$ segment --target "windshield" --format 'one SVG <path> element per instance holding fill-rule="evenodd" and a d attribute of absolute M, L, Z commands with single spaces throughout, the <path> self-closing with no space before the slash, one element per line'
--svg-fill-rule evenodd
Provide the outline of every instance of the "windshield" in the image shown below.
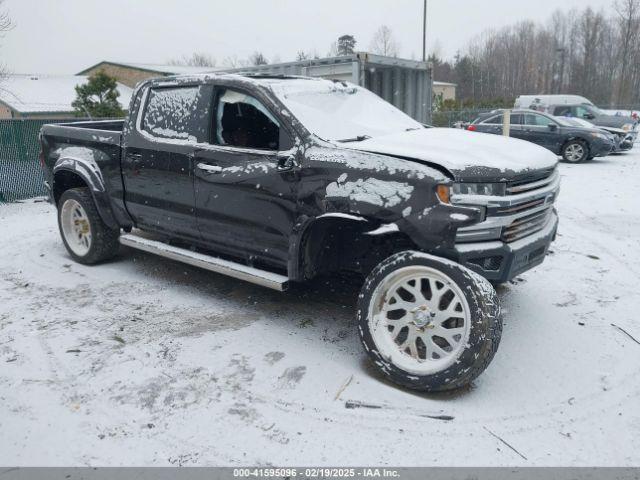
<path fill-rule="evenodd" d="M 605 114 L 597 107 L 592 105 L 584 105 L 584 108 L 589 111 L 593 114 L 597 116 L 601 116 Z"/>
<path fill-rule="evenodd" d="M 334 82 L 323 80 L 290 80 L 271 84 L 272 89 L 276 95 L 295 116 L 308 130 L 324 140 L 343 141 L 362 141 L 369 138 L 423 128 L 421 124 L 368 90 L 345 82 Z"/>

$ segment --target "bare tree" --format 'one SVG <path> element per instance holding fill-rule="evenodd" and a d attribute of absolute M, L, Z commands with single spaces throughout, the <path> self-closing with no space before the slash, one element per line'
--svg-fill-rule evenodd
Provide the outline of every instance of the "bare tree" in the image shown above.
<path fill-rule="evenodd" d="M 395 39 L 391 30 L 388 26 L 382 24 L 374 34 L 370 47 L 371 52 L 374 53 L 385 56 L 397 57 L 399 52 L 399 44 Z"/>
<path fill-rule="evenodd" d="M 12 29 L 14 25 L 11 19 L 6 11 L 2 10 L 0 12 L 0 38 L 4 36 L 4 34 Z M 0 64 L 0 81 L 6 78 L 8 71 L 4 64 Z M 0 0 L 0 9 L 4 1 L 5 0 Z"/>
<path fill-rule="evenodd" d="M 338 45 L 337 41 L 335 41 L 331 43 L 329 50 L 327 54 L 327 57 L 334 57 L 338 56 Z"/>
<path fill-rule="evenodd" d="M 488 30 L 473 39 L 467 48 L 449 62 L 434 55 L 429 59 L 434 65 L 437 79 L 457 83 L 459 97 L 470 104 L 512 104 L 514 97 L 524 94 L 565 93 L 582 95 L 601 105 L 634 108 L 640 104 L 640 0 L 612 0 L 612 8 L 608 11 L 586 8 L 555 12 L 545 24 L 528 21 L 521 22 L 496 30 Z"/>
<path fill-rule="evenodd" d="M 224 58 L 222 63 L 224 67 L 235 68 L 240 68 L 248 66 L 248 62 L 246 60 L 240 59 L 237 55 L 233 54 L 235 55 L 228 56 Z"/>
<path fill-rule="evenodd" d="M 620 46 L 618 58 L 618 64 L 620 68 L 617 96 L 616 101 L 626 103 L 631 101 L 632 92 L 631 87 L 633 71 L 633 67 L 637 67 L 633 61 L 632 49 L 637 46 L 640 34 L 640 0 L 616 0 L 614 7 L 618 17 L 617 19 L 619 34 L 619 42 Z"/>
<path fill-rule="evenodd" d="M 249 60 L 249 64 L 255 66 L 263 65 L 267 65 L 269 63 L 266 57 L 260 52 L 257 51 L 250 55 Z"/>
<path fill-rule="evenodd" d="M 169 62 L 170 65 L 183 66 L 206 67 L 216 67 L 216 61 L 213 57 L 208 54 L 204 53 L 195 52 L 191 55 L 185 55 L 178 59 L 174 59 Z"/>

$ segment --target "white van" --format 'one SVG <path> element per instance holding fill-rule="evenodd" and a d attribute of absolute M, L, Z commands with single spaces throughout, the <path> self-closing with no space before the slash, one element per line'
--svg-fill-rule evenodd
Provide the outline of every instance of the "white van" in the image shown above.
<path fill-rule="evenodd" d="M 591 101 L 584 97 L 576 95 L 522 95 L 516 99 L 514 107 L 517 109 L 531 109 L 546 112 L 549 106 L 554 105 L 594 105 Z"/>

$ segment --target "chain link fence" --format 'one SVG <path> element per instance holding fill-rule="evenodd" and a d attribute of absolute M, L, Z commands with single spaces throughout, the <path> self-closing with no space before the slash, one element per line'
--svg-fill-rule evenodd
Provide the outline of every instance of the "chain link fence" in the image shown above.
<path fill-rule="evenodd" d="M 38 158 L 39 151 L 38 134 L 41 126 L 51 121 L 43 120 L 31 120 L 13 119 L 11 120 L 0 120 L 0 203 L 38 196 L 45 195 L 46 191 L 43 184 L 43 177 Z"/>
<path fill-rule="evenodd" d="M 0 203 L 11 202 L 23 199 L 46 195 L 47 191 L 43 183 L 43 175 L 38 156 L 40 151 L 39 134 L 41 127 L 48 123 L 56 123 L 82 121 L 87 119 L 50 119 L 12 119 L 0 120 Z"/>

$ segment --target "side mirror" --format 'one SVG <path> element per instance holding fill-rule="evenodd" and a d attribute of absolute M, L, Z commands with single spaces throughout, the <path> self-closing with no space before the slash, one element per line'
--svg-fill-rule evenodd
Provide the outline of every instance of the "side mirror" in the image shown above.
<path fill-rule="evenodd" d="M 588 120 L 592 120 L 595 119 L 595 115 L 590 113 L 585 113 L 583 116 L 584 118 Z"/>
<path fill-rule="evenodd" d="M 549 131 L 557 131 L 558 129 L 558 125 L 553 123 L 548 124 Z"/>

